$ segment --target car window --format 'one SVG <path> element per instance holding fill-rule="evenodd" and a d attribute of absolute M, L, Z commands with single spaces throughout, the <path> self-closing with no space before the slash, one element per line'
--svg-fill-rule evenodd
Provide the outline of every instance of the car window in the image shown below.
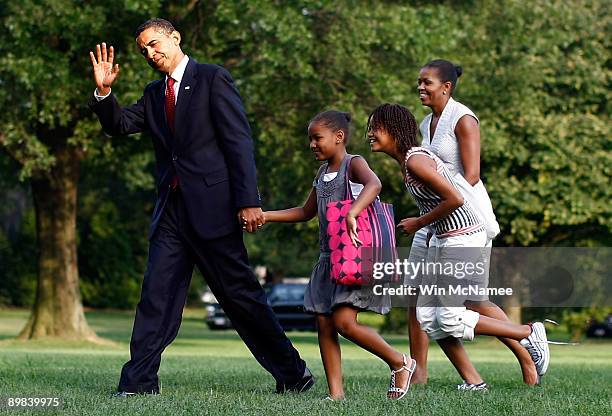
<path fill-rule="evenodd" d="M 270 302 L 285 301 L 303 301 L 306 285 L 277 285 L 270 288 L 268 294 Z"/>

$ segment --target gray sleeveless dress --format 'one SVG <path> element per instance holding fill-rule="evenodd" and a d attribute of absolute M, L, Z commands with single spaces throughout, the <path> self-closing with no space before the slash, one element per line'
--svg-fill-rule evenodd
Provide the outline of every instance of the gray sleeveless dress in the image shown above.
<path fill-rule="evenodd" d="M 340 305 L 349 305 L 363 311 L 369 310 L 381 314 L 389 313 L 391 306 L 390 296 L 378 296 L 374 295 L 371 287 L 336 285 L 331 279 L 330 250 L 328 243 L 326 212 L 328 202 L 344 200 L 346 191 L 345 176 L 348 163 L 352 155 L 347 155 L 343 161 L 336 177 L 327 182 L 322 179 L 328 168 L 327 162 L 322 166 L 312 185 L 316 188 L 317 198 L 320 240 L 320 257 L 312 272 L 310 280 L 305 293 L 304 307 L 307 312 L 319 314 L 331 314 L 334 308 Z"/>

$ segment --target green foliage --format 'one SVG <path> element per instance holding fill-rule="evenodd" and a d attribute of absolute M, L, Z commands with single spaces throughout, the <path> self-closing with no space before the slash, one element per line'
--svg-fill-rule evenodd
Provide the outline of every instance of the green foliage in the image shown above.
<path fill-rule="evenodd" d="M 381 332 L 386 333 L 398 333 L 407 334 L 408 318 L 407 314 L 408 312 L 406 308 L 395 307 L 391 310 L 389 314 L 385 315 L 384 323 L 381 327 Z"/>
<path fill-rule="evenodd" d="M 365 155 L 383 182 L 383 198 L 394 203 L 398 219 L 417 212 L 402 186 L 396 163 L 380 155 L 371 155 L 363 138 L 365 119 L 373 107 L 384 101 L 399 102 L 409 107 L 420 120 L 428 111 L 419 104 L 414 84 L 420 65 L 439 56 L 462 64 L 465 70 L 456 97 L 474 109 L 482 120 L 483 172 L 503 231 L 497 245 L 602 245 L 609 241 L 612 225 L 610 213 L 610 128 L 606 114 L 610 96 L 607 28 L 611 22 L 602 2 L 577 2 L 584 6 L 568 9 L 557 1 L 540 2 L 533 8 L 527 8 L 519 1 L 507 1 L 502 8 L 490 1 L 448 5 L 318 1 L 276 4 L 266 1 L 235 1 L 195 6 L 199 13 L 175 13 L 179 26 L 202 28 L 185 36 L 186 51 L 200 59 L 223 64 L 231 70 L 244 97 L 254 130 L 261 192 L 267 209 L 298 205 L 305 199 L 318 166 L 309 153 L 305 132 L 309 120 L 320 110 L 337 107 L 354 115 L 354 132 L 349 151 Z M 316 261 L 316 221 L 311 224 L 294 226 L 268 226 L 266 231 L 248 238 L 253 259 L 281 273 L 307 275 L 307 263 Z M 410 243 L 402 236 L 400 245 Z"/>
<path fill-rule="evenodd" d="M 76 4 L 67 0 L 51 0 L 39 1 L 26 0 L 8 3 L 2 8 L 0 39 L 0 78 L 4 87 L 0 90 L 0 105 L 4 110 L 0 115 L 0 142 L 11 155 L 22 164 L 21 177 L 26 178 L 38 172 L 47 172 L 56 162 L 54 154 L 59 147 L 74 146 L 83 157 L 112 153 L 109 139 L 102 137 L 98 123 L 85 104 L 93 92 L 94 86 L 92 79 L 88 52 L 103 40 L 116 45 L 122 68 L 122 78 L 127 86 L 141 78 L 142 64 L 136 54 L 125 53 L 130 49 L 135 50 L 132 33 L 124 28 L 136 27 L 145 17 L 157 11 L 158 2 L 148 2 L 139 9 L 134 8 L 135 2 L 99 1 Z M 142 87 L 136 89 L 122 88 L 119 97 L 134 100 Z"/>
<path fill-rule="evenodd" d="M 0 228 L 0 282 L 0 305 L 25 306 L 31 305 L 34 299 L 37 280 L 36 257 L 37 256 L 34 211 L 29 209 L 21 220 L 21 227 L 11 241 Z"/>
<path fill-rule="evenodd" d="M 127 224 L 120 222 L 119 213 L 116 205 L 108 200 L 98 204 L 99 196 L 93 192 L 83 198 L 84 214 L 88 216 L 89 221 L 82 223 L 80 229 L 82 237 L 80 248 L 81 262 L 80 260 L 81 286 L 84 303 L 96 307 L 133 307 L 137 303 L 141 278 L 142 263 L 134 261 L 131 244 L 133 240 L 125 228 Z"/>
<path fill-rule="evenodd" d="M 459 18 L 447 8 L 439 6 L 427 6 L 422 14 L 413 7 L 396 4 L 373 4 L 369 2 L 344 2 L 318 1 L 274 3 L 265 1 L 235 1 L 215 4 L 200 4 L 201 12 L 176 16 L 180 27 L 199 27 L 198 31 L 184 31 L 185 51 L 201 60 L 222 64 L 230 69 L 244 98 L 254 132 L 260 189 L 266 209 L 277 209 L 301 204 L 306 198 L 319 165 L 309 151 L 306 133 L 309 120 L 320 111 L 330 108 L 341 109 L 353 113 L 354 131 L 349 148 L 350 152 L 365 155 L 384 182 L 383 198 L 395 204 L 398 218 L 415 214 L 415 206 L 403 189 L 397 164 L 380 155 L 372 155 L 364 139 L 365 122 L 370 111 L 383 100 L 401 102 L 413 108 L 420 118 L 425 114 L 414 91 L 416 76 L 424 56 L 450 53 L 456 45 L 447 39 L 456 39 L 460 29 L 450 25 L 431 37 L 423 29 L 443 19 L 459 22 Z M 314 219 L 310 224 L 287 226 L 271 225 L 263 232 L 247 238 L 253 262 L 266 264 L 275 274 L 308 275 L 317 257 L 318 243 L 317 223 Z"/>
<path fill-rule="evenodd" d="M 400 102 L 412 110 L 419 121 L 429 110 L 421 106 L 414 87 L 419 68 L 433 58 L 446 58 L 464 66 L 455 97 L 475 110 L 481 121 L 482 147 L 482 172 L 503 231 L 497 245 L 608 245 L 612 242 L 610 198 L 610 36 L 611 18 L 604 0 L 576 0 L 571 7 L 559 0 L 542 0 L 527 7 L 519 0 L 452 2 L 283 1 L 144 2 L 132 0 L 72 3 L 65 0 L 23 1 L 0 5 L 0 107 L 0 145 L 22 164 L 21 178 L 52 168 L 55 148 L 66 145 L 81 149 L 88 177 L 80 182 L 86 200 L 81 201 L 79 262 L 83 270 L 85 299 L 94 304 L 95 293 L 105 292 L 101 282 L 137 281 L 142 273 L 147 242 L 145 236 L 152 200 L 152 154 L 147 137 L 106 138 L 85 103 L 93 91 L 88 53 L 102 39 L 114 45 L 122 73 L 113 89 L 124 105 L 138 99 L 145 84 L 158 76 L 150 71 L 133 46 L 132 31 L 141 22 L 156 13 L 171 18 L 183 35 L 183 50 L 200 61 L 225 65 L 232 73 L 244 99 L 253 130 L 260 187 L 266 210 L 302 204 L 318 166 L 308 149 L 306 130 L 310 118 L 323 109 L 336 108 L 352 112 L 355 128 L 348 151 L 364 155 L 383 182 L 382 199 L 394 203 L 397 219 L 418 213 L 403 187 L 397 165 L 386 157 L 371 153 L 362 137 L 367 114 L 382 101 Z M 245 237 L 253 264 L 266 264 L 274 275 L 308 275 L 318 255 L 318 227 L 315 220 L 303 225 L 267 225 L 262 232 Z M 104 265 L 98 251 L 118 256 Z M 0 158 L 0 170 L 7 171 L 6 159 Z M 111 178 L 105 182 L 91 179 L 95 175 Z M 399 245 L 407 246 L 410 240 L 401 236 Z"/>
<path fill-rule="evenodd" d="M 610 38 L 606 35 L 612 22 L 604 1 L 577 1 L 568 9 L 565 2 L 550 0 L 525 8 L 522 1 L 504 1 L 504 7 L 495 7 L 495 2 L 486 2 L 473 17 L 478 24 L 466 26 L 473 40 L 464 50 L 472 59 L 462 61 L 467 63 L 467 82 L 460 87 L 466 103 L 473 107 L 482 120 L 484 174 L 503 232 L 501 240 L 507 245 L 570 245 L 591 240 L 591 244 L 602 245 L 610 241 L 612 218 L 609 204 L 612 157 L 610 145 L 611 127 L 609 121 L 611 91 L 610 84 Z"/>
<path fill-rule="evenodd" d="M 585 335 L 587 327 L 592 320 L 603 322 L 608 315 L 612 314 L 612 307 L 591 307 L 589 308 L 582 308 L 574 310 L 564 310 L 562 316 L 562 322 L 573 341 L 580 341 Z"/>
<path fill-rule="evenodd" d="M 78 209 L 79 237 L 79 268 L 81 276 L 81 287 L 84 305 L 96 307 L 131 308 L 135 306 L 139 298 L 142 277 L 146 266 L 148 225 L 152 209 L 151 192 L 147 190 L 139 190 L 134 181 L 125 181 L 125 172 L 115 169 L 112 162 L 102 159 L 95 163 L 85 163 L 81 183 L 82 192 Z"/>
<path fill-rule="evenodd" d="M 150 74 L 140 56 L 136 51 L 132 31 L 125 28 L 134 28 L 159 9 L 159 1 L 140 2 L 131 0 L 120 1 L 74 2 L 65 0 L 25 1 L 18 2 L 3 2 L 0 9 L 0 95 L 0 147 L 21 166 L 17 175 L 21 180 L 44 177 L 52 184 L 64 170 L 60 164 L 73 162 L 56 156 L 65 149 L 70 149 L 69 154 L 78 161 L 92 159 L 93 163 L 87 167 L 104 166 L 104 171 L 98 170 L 102 178 L 115 170 L 131 192 L 153 189 L 150 165 L 152 158 L 149 145 L 145 146 L 139 136 L 132 140 L 106 138 L 101 132 L 98 121 L 86 105 L 94 90 L 89 53 L 102 40 L 117 47 L 117 58 L 121 66 L 123 84 L 116 94 L 125 103 L 137 100 Z M 136 255 L 146 249 L 146 240 L 132 237 L 145 233 L 147 205 L 141 201 L 133 210 L 143 217 L 136 232 L 130 235 L 130 223 L 123 223 L 132 207 L 125 203 L 120 214 L 106 204 L 81 216 L 84 231 L 92 224 L 97 225 L 93 233 L 83 236 L 80 257 L 87 275 L 83 283 L 83 298 L 94 306 L 133 306 L 138 295 L 138 281 L 135 275 L 142 276 L 142 260 Z M 36 271 L 37 250 L 33 239 L 27 240 L 27 245 L 22 247 L 19 239 L 1 249 L 15 260 L 0 272 L 3 276 L 2 295 L 10 304 L 23 305 L 32 304 L 32 278 Z M 72 208 L 67 203 L 62 209 L 68 211 Z M 0 162 L 4 172 L 4 154 Z M 110 193 L 103 197 L 112 200 Z"/>

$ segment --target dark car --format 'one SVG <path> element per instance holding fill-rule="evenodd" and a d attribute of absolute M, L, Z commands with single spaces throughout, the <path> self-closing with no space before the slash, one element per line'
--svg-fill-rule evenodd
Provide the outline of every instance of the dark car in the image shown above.
<path fill-rule="evenodd" d="M 205 321 L 207 325 L 211 330 L 222 329 L 228 329 L 233 327 L 231 322 L 221 307 L 218 303 L 212 303 L 206 306 L 206 316 Z"/>
<path fill-rule="evenodd" d="M 298 330 L 309 331 L 316 330 L 316 325 L 315 316 L 304 311 L 304 296 L 306 288 L 306 284 L 300 283 L 284 283 L 280 284 L 274 284 L 263 286 L 267 294 L 268 302 L 277 316 L 280 323 L 284 330 Z"/>
<path fill-rule="evenodd" d="M 282 283 L 278 284 L 269 284 L 264 286 L 269 303 L 276 315 L 283 329 L 287 331 L 292 330 L 310 331 L 316 329 L 316 323 L 314 315 L 309 314 L 305 312 L 303 307 L 304 295 L 306 287 L 306 283 Z M 206 322 L 210 329 L 223 329 L 232 328 L 231 322 L 218 303 L 212 302 L 206 308 L 207 313 Z"/>
<path fill-rule="evenodd" d="M 587 337 L 600 338 L 608 338 L 612 337 L 612 314 L 609 315 L 601 322 L 595 320 L 591 320 L 587 329 L 586 333 Z"/>

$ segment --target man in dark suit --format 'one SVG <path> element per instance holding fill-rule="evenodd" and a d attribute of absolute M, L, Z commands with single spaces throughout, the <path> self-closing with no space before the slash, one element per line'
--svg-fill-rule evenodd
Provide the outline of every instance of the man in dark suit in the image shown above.
<path fill-rule="evenodd" d="M 168 20 L 150 19 L 136 30 L 136 43 L 150 66 L 164 74 L 164 78 L 146 85 L 143 95 L 135 104 L 121 108 L 110 89 L 119 72 L 119 66 L 114 63 L 114 49 L 103 44 L 90 53 L 97 88 L 89 106 L 98 116 L 104 131 L 111 135 L 124 135 L 147 131 L 152 138 L 156 159 L 158 195 L 149 235 L 150 242 L 148 262 L 134 324 L 130 348 L 131 358 L 122 369 L 117 396 L 159 393 L 158 371 L 163 350 L 173 341 L 178 332 L 193 268 L 196 264 L 240 336 L 260 364 L 275 378 L 277 392 L 308 390 L 314 383 L 314 378 L 284 333 L 267 302 L 266 295 L 250 268 L 241 229 L 253 233 L 265 223 L 257 188 L 253 146 L 250 129 L 240 96 L 229 73 L 223 67 L 198 63 L 184 54 L 180 48 L 181 36 Z"/>

